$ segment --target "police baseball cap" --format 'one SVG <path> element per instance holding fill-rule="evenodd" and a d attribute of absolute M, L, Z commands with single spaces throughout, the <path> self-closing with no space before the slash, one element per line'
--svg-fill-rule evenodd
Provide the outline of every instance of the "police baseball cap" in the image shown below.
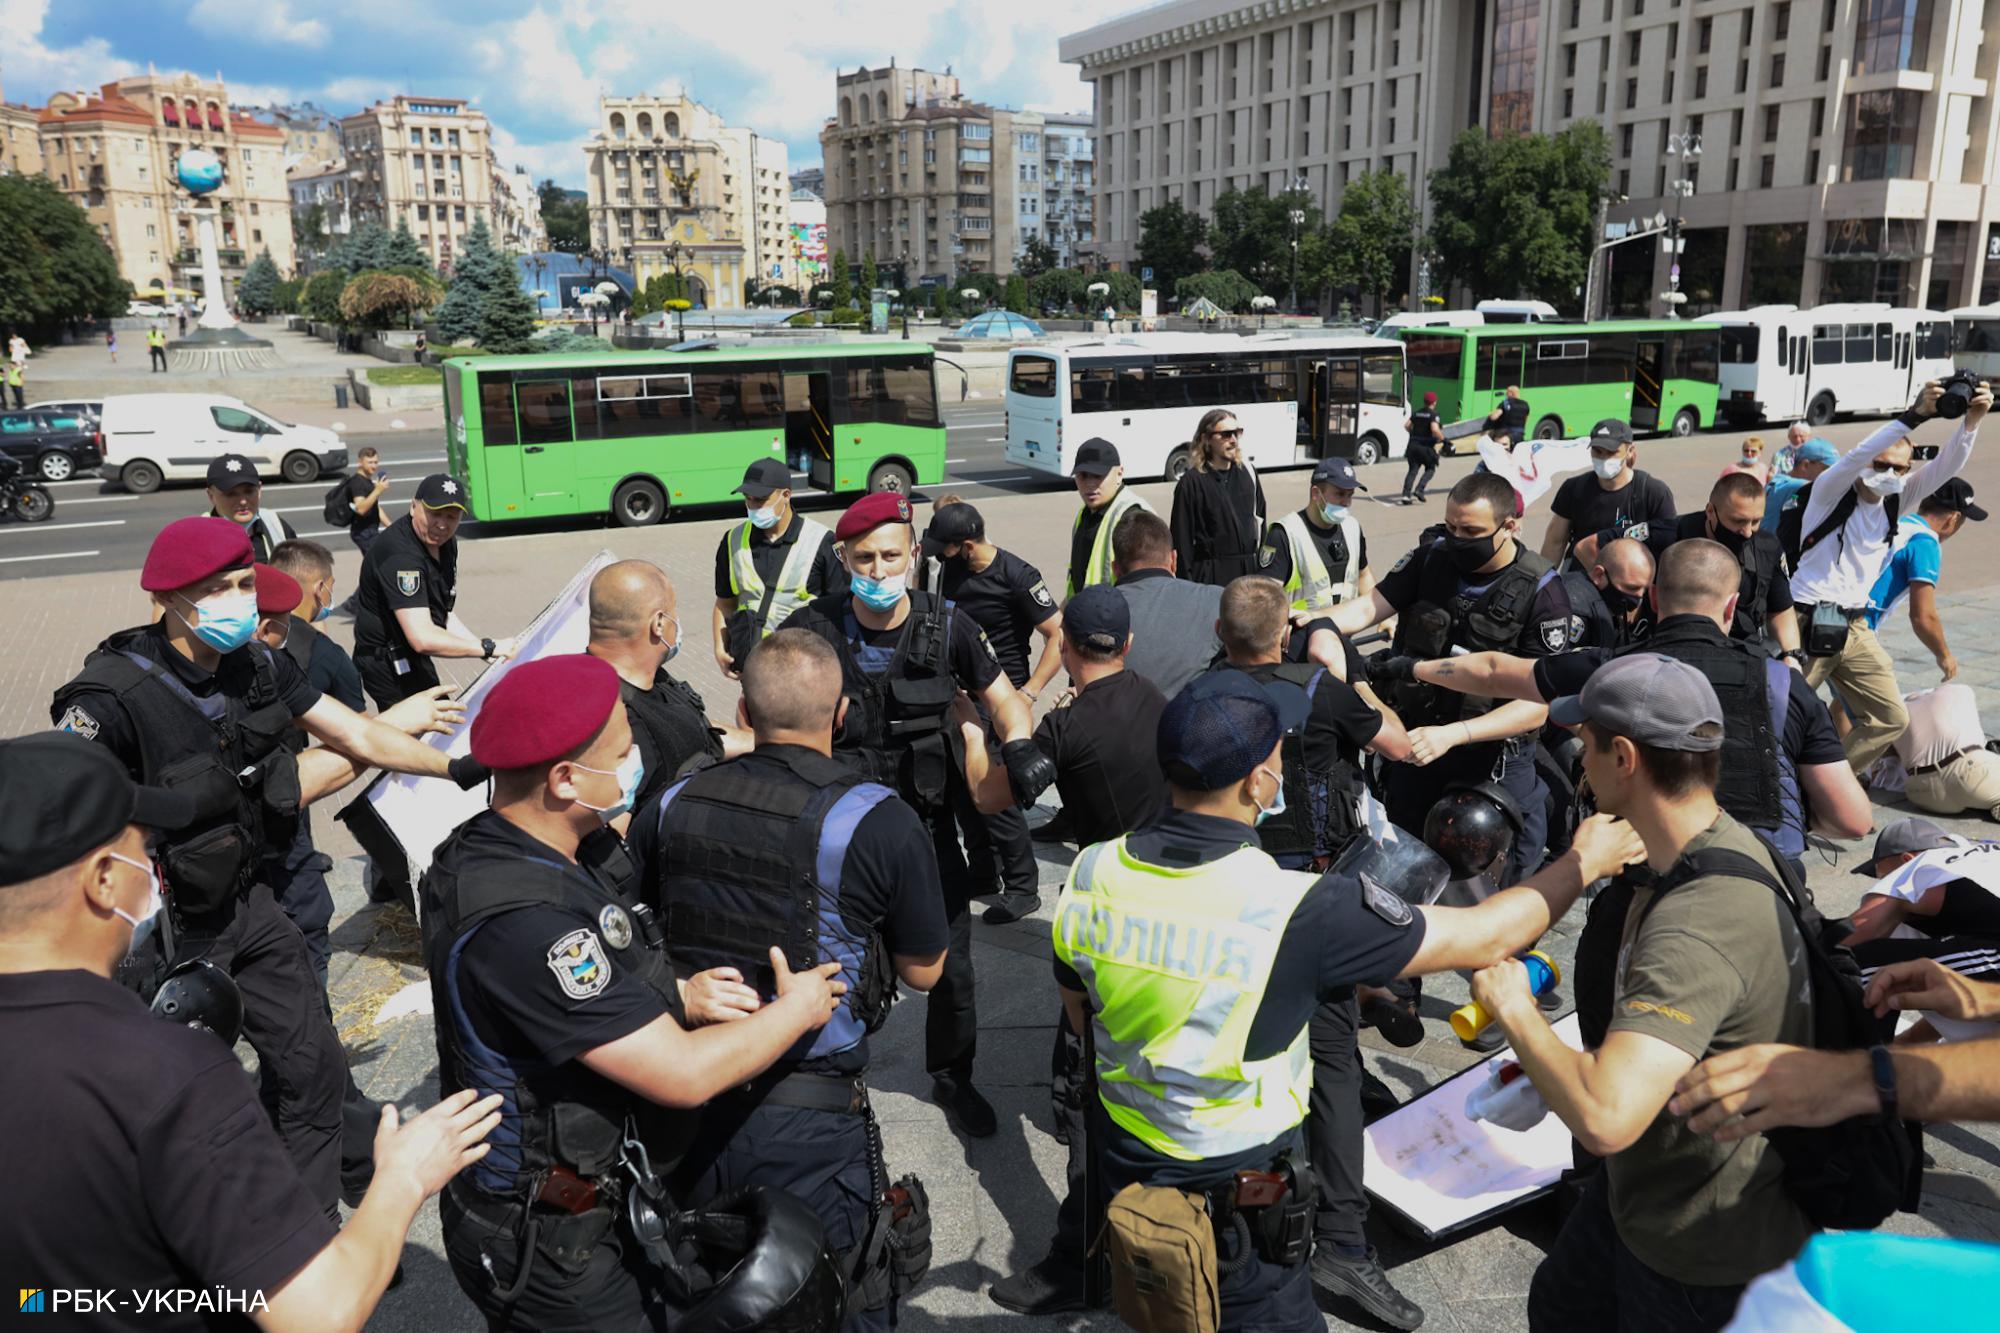
<path fill-rule="evenodd" d="M 419 483 L 414 496 L 415 500 L 430 509 L 459 508 L 467 518 L 474 517 L 463 487 L 448 474 L 430 474 Z"/>
<path fill-rule="evenodd" d="M 1811 462 L 1830 466 L 1838 461 L 1839 455 L 1834 445 L 1822 437 L 1812 437 L 1799 445 L 1794 455 L 1794 462 Z"/>
<path fill-rule="evenodd" d="M 983 517 L 975 507 L 968 503 L 958 502 L 940 506 L 935 510 L 922 538 L 923 551 L 926 556 L 939 556 L 949 546 L 983 538 L 985 534 Z"/>
<path fill-rule="evenodd" d="M 1124 646 L 1131 633 L 1130 607 L 1125 595 L 1110 585 L 1096 584 L 1087 587 L 1073 595 L 1062 608 L 1062 632 L 1070 641 L 1100 653 L 1115 653 Z"/>
<path fill-rule="evenodd" d="M 1926 819 L 1906 816 L 1887 825 L 1878 834 L 1872 856 L 1854 868 L 1851 873 L 1872 879 L 1880 877 L 1875 868 L 1886 858 L 1907 854 L 1915 854 L 1957 845 L 1956 840 L 1938 825 Z"/>
<path fill-rule="evenodd" d="M 1094 437 L 1080 444 L 1071 470 L 1106 475 L 1112 469 L 1121 465 L 1121 460 L 1116 446 L 1102 437 Z"/>
<path fill-rule="evenodd" d="M 0 886 L 19 884 L 56 871 L 115 839 L 129 824 L 160 830 L 179 829 L 194 820 L 194 799 L 186 793 L 137 785 L 110 751 L 83 736 L 62 731 L 49 731 L 0 742 Z"/>
<path fill-rule="evenodd" d="M 1321 461 L 1314 469 L 1311 480 L 1314 485 L 1329 484 L 1341 489 L 1367 491 L 1366 487 L 1359 482 L 1351 461 L 1343 458 L 1330 458 Z"/>
<path fill-rule="evenodd" d="M 776 490 L 790 489 L 792 482 L 790 470 L 782 460 L 771 458 L 762 458 L 751 463 L 738 487 L 734 488 L 734 492 L 753 498 L 760 498 Z"/>
<path fill-rule="evenodd" d="M 237 453 L 228 453 L 217 457 L 207 466 L 206 485 L 217 490 L 226 491 L 247 483 L 262 485 L 262 480 L 252 459 Z"/>
<path fill-rule="evenodd" d="M 1160 716 L 1156 736 L 1158 760 L 1169 781 L 1187 791 L 1215 791 L 1239 782 L 1267 760 L 1283 735 L 1304 723 L 1310 710 L 1307 697 L 1300 687 L 1278 679 L 1262 684 L 1239 670 L 1224 668 L 1197 676 L 1170 701 Z"/>
<path fill-rule="evenodd" d="M 1632 442 L 1634 438 L 1629 423 L 1623 419 L 1608 418 L 1598 421 L 1591 431 L 1589 441 L 1592 449 L 1613 449 Z"/>
<path fill-rule="evenodd" d="M 1576 726 L 1588 720 L 1613 733 L 1657 749 L 1699 753 L 1719 750 L 1723 743 L 1723 718 L 1719 702 L 1710 681 L 1690 664 L 1654 653 L 1635 653 L 1618 658 L 1595 670 L 1580 693 L 1557 700 L 1550 706 L 1550 719 L 1564 726 Z"/>
<path fill-rule="evenodd" d="M 1962 477 L 1952 477 L 1939 486 L 1924 502 L 1923 507 L 1937 508 L 1962 514 L 1969 521 L 1985 521 L 1989 512 L 1974 502 L 1973 487 Z"/>

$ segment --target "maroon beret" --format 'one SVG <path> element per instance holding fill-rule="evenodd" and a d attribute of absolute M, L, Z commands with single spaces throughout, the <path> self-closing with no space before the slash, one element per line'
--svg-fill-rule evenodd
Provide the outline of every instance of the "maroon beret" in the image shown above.
<path fill-rule="evenodd" d="M 606 661 L 583 653 L 544 657 L 515 665 L 488 693 L 471 725 L 471 753 L 478 762 L 494 770 L 520 769 L 554 761 L 577 750 L 599 732 L 620 699 L 620 677 Z"/>
<path fill-rule="evenodd" d="M 246 567 L 253 563 L 253 548 L 247 529 L 227 519 L 210 516 L 181 518 L 167 525 L 155 536 L 142 569 L 141 588 L 150 592 L 175 590 L 193 584 L 224 570 Z"/>
<path fill-rule="evenodd" d="M 862 535 L 883 524 L 896 522 L 912 524 L 912 512 L 907 497 L 897 492 L 874 492 L 854 503 L 843 515 L 834 530 L 835 540 L 843 542 Z"/>
<path fill-rule="evenodd" d="M 297 608 L 304 599 L 303 590 L 297 581 L 285 572 L 265 563 L 254 563 L 255 585 L 258 614 L 266 617 L 287 614 Z"/>

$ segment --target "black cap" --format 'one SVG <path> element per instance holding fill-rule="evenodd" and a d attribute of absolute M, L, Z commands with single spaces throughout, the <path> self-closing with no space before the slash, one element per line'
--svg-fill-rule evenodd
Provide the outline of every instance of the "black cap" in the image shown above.
<path fill-rule="evenodd" d="M 1608 445 L 1614 447 L 1633 442 L 1633 436 L 1629 422 L 1615 417 L 1599 420 L 1592 428 L 1589 439 L 1591 447 L 1598 448 Z"/>
<path fill-rule="evenodd" d="M 431 474 L 420 481 L 413 499 L 431 509 L 458 507 L 468 519 L 473 516 L 465 489 L 461 484 L 448 474 Z"/>
<path fill-rule="evenodd" d="M 1072 471 L 1084 471 L 1103 475 L 1122 464 L 1116 445 L 1101 437 L 1093 437 L 1080 445 L 1076 454 Z"/>
<path fill-rule="evenodd" d="M 1923 503 L 1923 507 L 1932 507 L 1962 514 L 1969 521 L 1984 521 L 1988 516 L 1988 511 L 1974 502 L 1973 488 L 1963 477 L 1955 476 L 1945 481 Z"/>
<path fill-rule="evenodd" d="M 1366 487 L 1360 483 L 1350 460 L 1343 458 L 1329 458 L 1321 461 L 1314 469 L 1311 480 L 1313 484 L 1331 484 L 1341 489 L 1367 491 Z"/>
<path fill-rule="evenodd" d="M 1283 735 L 1306 722 L 1310 706 L 1304 690 L 1281 679 L 1262 684 L 1237 669 L 1223 668 L 1196 677 L 1170 701 L 1161 715 L 1156 736 L 1159 763 L 1173 785 L 1192 791 L 1216 791 L 1244 779 L 1269 757 Z"/>
<path fill-rule="evenodd" d="M 762 458 L 751 463 L 735 492 L 753 498 L 760 498 L 776 490 L 791 489 L 793 477 L 784 461 L 773 458 Z"/>
<path fill-rule="evenodd" d="M 941 505 L 935 510 L 922 538 L 923 553 L 927 556 L 938 556 L 949 546 L 983 538 L 985 534 L 984 518 L 975 507 L 968 503 L 959 502 Z"/>
<path fill-rule="evenodd" d="M 1095 584 L 1082 589 L 1070 598 L 1062 608 L 1062 631 L 1068 640 L 1101 653 L 1114 653 L 1123 647 L 1131 634 L 1130 607 L 1125 595 L 1109 584 Z"/>
<path fill-rule="evenodd" d="M 217 457 L 207 466 L 206 483 L 209 487 L 223 491 L 248 483 L 263 484 L 253 460 L 244 455 L 236 453 L 227 453 Z"/>
<path fill-rule="evenodd" d="M 130 824 L 170 831 L 187 825 L 195 816 L 194 799 L 185 793 L 135 784 L 121 763 L 105 747 L 70 731 L 49 731 L 0 742 L 0 885 L 19 884 L 60 869 L 117 837 Z M 65 715 L 65 726 L 96 728 L 97 722 L 77 708 Z"/>
<path fill-rule="evenodd" d="M 1874 868 L 1886 858 L 1906 854 L 1915 854 L 1958 845 L 1955 839 L 1932 821 L 1916 817 L 1906 817 L 1886 825 L 1877 836 L 1872 856 L 1854 868 L 1851 873 L 1873 879 L 1880 877 Z"/>

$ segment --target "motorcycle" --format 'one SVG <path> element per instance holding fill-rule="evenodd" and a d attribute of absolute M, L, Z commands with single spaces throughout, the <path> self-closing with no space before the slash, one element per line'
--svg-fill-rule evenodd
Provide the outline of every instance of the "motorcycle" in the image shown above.
<path fill-rule="evenodd" d="M 45 486 L 28 478 L 24 469 L 17 468 L 8 475 L 0 476 L 0 515 L 26 523 L 36 523 L 48 520 L 54 513 L 54 497 Z"/>

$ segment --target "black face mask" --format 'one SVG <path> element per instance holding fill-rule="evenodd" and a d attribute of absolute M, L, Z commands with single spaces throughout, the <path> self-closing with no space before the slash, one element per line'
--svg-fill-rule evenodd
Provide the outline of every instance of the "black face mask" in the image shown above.
<path fill-rule="evenodd" d="M 1464 538 L 1446 534 L 1444 538 L 1446 554 L 1455 568 L 1462 574 L 1473 573 L 1495 557 L 1500 535 L 1496 533 L 1476 538 Z"/>
<path fill-rule="evenodd" d="M 1738 533 L 1723 527 L 1717 523 L 1712 538 L 1731 552 L 1731 554 L 1740 558 L 1749 539 Z"/>
<path fill-rule="evenodd" d="M 1600 591 L 1601 598 L 1614 619 L 1623 619 L 1630 615 L 1639 605 L 1639 599 L 1620 590 L 1616 586 L 1607 583 Z"/>

